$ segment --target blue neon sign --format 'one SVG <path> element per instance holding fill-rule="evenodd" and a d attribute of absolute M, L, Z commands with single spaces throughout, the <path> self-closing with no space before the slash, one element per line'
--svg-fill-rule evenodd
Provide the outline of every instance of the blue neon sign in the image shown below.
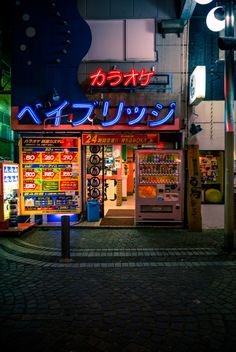
<path fill-rule="evenodd" d="M 114 117 L 110 118 L 109 113 L 109 108 L 110 104 L 109 100 L 103 101 L 102 114 L 102 120 L 98 120 L 102 127 L 107 128 L 119 124 L 121 118 L 124 112 L 129 118 L 127 124 L 130 126 L 138 125 L 142 122 L 144 118 L 148 116 L 147 125 L 151 127 L 161 126 L 171 120 L 175 114 L 176 103 L 172 102 L 167 106 L 157 103 L 154 108 L 148 113 L 148 107 L 139 106 L 131 107 L 129 106 L 125 107 L 124 101 L 120 101 L 117 107 L 117 111 Z M 70 106 L 72 110 L 72 114 L 70 111 L 70 122 L 74 128 L 75 127 L 88 123 L 93 123 L 94 110 L 98 107 L 97 101 L 90 103 L 73 103 L 71 104 L 66 100 L 52 110 L 44 113 L 43 117 L 41 111 L 40 115 L 36 108 L 43 106 L 40 103 L 35 105 L 35 109 L 34 109 L 28 105 L 22 108 L 16 116 L 17 120 L 21 120 L 25 117 L 30 117 L 35 124 L 39 125 L 44 124 L 47 119 L 54 119 L 54 126 L 57 127 L 61 124 L 62 117 L 69 115 L 62 111 Z M 79 112 L 78 116 L 76 116 L 75 112 Z M 165 115 L 163 116 L 164 111 L 165 111 Z"/>

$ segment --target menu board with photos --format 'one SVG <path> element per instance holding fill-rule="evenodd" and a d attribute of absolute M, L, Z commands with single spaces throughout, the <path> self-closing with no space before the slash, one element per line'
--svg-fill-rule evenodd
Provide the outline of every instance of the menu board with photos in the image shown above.
<path fill-rule="evenodd" d="M 201 178 L 201 181 L 203 193 L 203 197 L 202 202 L 206 201 L 205 196 L 205 192 L 210 189 L 214 189 L 220 191 L 223 195 L 223 187 L 224 189 L 223 180 L 223 174 L 224 170 L 223 163 L 223 151 L 199 151 L 199 162 Z"/>
<path fill-rule="evenodd" d="M 80 163 L 80 140 L 77 138 L 22 138 L 20 142 L 20 156 L 21 186 L 21 211 L 23 215 L 35 214 L 70 213 L 81 213 L 80 183 L 81 168 Z"/>

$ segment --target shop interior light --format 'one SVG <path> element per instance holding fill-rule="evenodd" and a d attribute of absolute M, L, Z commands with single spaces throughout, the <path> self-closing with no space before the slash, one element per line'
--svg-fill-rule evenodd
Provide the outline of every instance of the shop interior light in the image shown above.
<path fill-rule="evenodd" d="M 225 27 L 224 9 L 222 6 L 218 6 L 216 7 L 215 7 L 211 10 L 210 11 L 207 16 L 206 21 L 207 26 L 211 31 L 218 32 L 224 29 Z"/>

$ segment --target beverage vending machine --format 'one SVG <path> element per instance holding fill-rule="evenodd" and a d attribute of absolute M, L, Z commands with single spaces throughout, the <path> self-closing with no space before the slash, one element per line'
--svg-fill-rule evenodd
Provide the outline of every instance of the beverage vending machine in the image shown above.
<path fill-rule="evenodd" d="M 0 221 L 2 221 L 6 220 L 10 218 L 11 212 L 9 201 L 15 198 L 17 194 L 18 188 L 19 190 L 19 165 L 10 161 L 3 161 L 5 162 L 0 162 Z"/>
<path fill-rule="evenodd" d="M 181 222 L 183 219 L 183 155 L 182 151 L 176 150 L 140 150 L 142 149 L 136 151 L 136 179 L 135 206 L 136 222 L 155 221 L 170 221 Z"/>

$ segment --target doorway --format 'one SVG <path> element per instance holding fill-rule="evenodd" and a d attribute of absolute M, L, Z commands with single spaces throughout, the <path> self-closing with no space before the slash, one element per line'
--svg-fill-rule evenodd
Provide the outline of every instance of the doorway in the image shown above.
<path fill-rule="evenodd" d="M 112 144 L 114 145 L 94 146 L 96 145 L 86 146 L 86 173 L 87 199 L 94 199 L 99 200 L 101 209 L 101 218 L 130 218 L 134 219 L 135 205 L 135 152 L 136 146 L 131 145 Z"/>

